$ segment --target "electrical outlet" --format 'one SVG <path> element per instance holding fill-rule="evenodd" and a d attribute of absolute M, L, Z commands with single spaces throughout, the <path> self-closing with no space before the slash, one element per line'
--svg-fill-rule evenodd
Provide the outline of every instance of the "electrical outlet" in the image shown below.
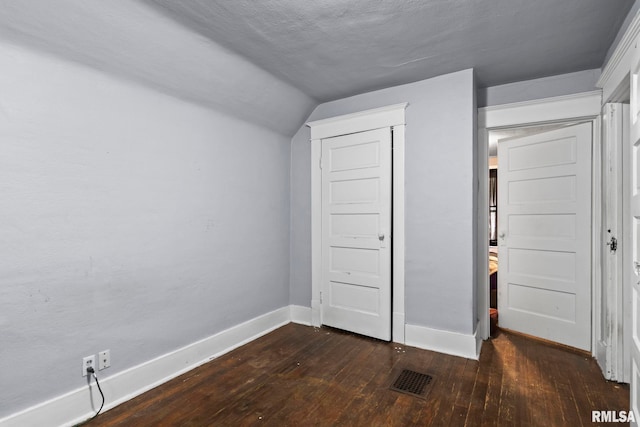
<path fill-rule="evenodd" d="M 82 375 L 83 377 L 87 376 L 87 368 L 91 367 L 95 369 L 95 364 L 96 360 L 95 359 L 95 355 L 91 355 L 91 356 L 84 357 L 82 361 Z"/>
<path fill-rule="evenodd" d="M 110 367 L 110 350 L 105 350 L 98 353 L 98 370 L 101 370 Z"/>

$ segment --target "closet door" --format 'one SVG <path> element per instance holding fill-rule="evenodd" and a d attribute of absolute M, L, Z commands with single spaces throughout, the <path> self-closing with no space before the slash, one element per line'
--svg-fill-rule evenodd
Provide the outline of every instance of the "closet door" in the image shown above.
<path fill-rule="evenodd" d="M 392 184 L 391 157 L 391 128 L 384 128 L 354 134 L 322 139 L 322 267 L 321 306 L 323 324 L 384 340 L 391 341 L 391 188 Z"/>

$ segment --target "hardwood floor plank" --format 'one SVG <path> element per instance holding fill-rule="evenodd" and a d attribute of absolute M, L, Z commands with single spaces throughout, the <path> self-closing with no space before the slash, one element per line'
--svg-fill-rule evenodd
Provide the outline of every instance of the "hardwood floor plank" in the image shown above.
<path fill-rule="evenodd" d="M 470 407 L 472 403 L 472 396 L 478 374 L 478 362 L 471 360 L 466 360 L 465 366 L 461 377 L 460 386 L 455 401 L 451 425 L 457 425 L 464 426 L 467 421 L 467 416 L 470 411 Z"/>
<path fill-rule="evenodd" d="M 477 369 L 472 388 L 469 400 L 469 405 L 465 420 L 465 426 L 477 426 L 481 425 L 483 416 L 485 409 L 486 400 L 488 395 L 487 391 L 489 386 L 489 381 L 490 375 L 489 362 L 494 356 L 494 347 L 490 340 L 485 343 L 476 368 Z M 479 369 L 482 365 L 486 369 Z"/>
<path fill-rule="evenodd" d="M 484 361 L 488 374 L 487 388 L 484 403 L 480 424 L 482 426 L 494 426 L 499 417 L 500 406 L 501 402 L 501 393 L 503 377 L 503 363 L 499 363 L 503 358 L 503 349 L 511 344 L 507 341 L 499 341 L 496 339 L 490 341 L 494 348 L 490 358 Z M 503 344 L 501 347 L 496 348 L 497 343 Z M 482 354 L 481 356 L 481 367 L 482 365 Z"/>
<path fill-rule="evenodd" d="M 230 405 L 219 420 L 222 424 L 230 423 L 234 420 L 248 418 L 244 421 L 249 421 L 249 416 L 256 420 L 263 420 L 269 416 L 264 410 L 264 406 L 259 404 L 260 400 L 272 401 L 272 397 L 278 397 L 283 391 L 286 395 L 290 394 L 290 387 L 284 386 L 278 390 L 274 390 L 266 382 L 277 378 L 278 373 L 290 372 L 294 380 L 304 378 L 304 382 L 299 380 L 298 385 L 304 385 L 305 395 L 305 404 L 294 409 L 291 415 L 294 418 L 298 416 L 296 412 L 304 408 L 306 413 L 320 395 L 326 391 L 321 385 L 325 381 L 324 377 L 330 378 L 339 365 L 339 360 L 337 356 L 346 339 L 346 335 L 334 333 L 335 339 L 328 339 L 327 334 L 333 333 L 325 331 L 309 340 L 309 347 L 293 352 L 279 364 L 269 364 L 265 365 L 272 372 L 265 372 L 261 377 L 254 380 L 241 391 L 240 396 L 236 403 Z M 277 412 L 281 408 L 275 408 L 273 413 Z M 283 397 L 275 400 L 281 402 Z"/>
<path fill-rule="evenodd" d="M 516 407 L 516 399 L 517 399 L 519 376 L 517 371 L 520 360 L 518 353 L 512 342 L 509 342 L 509 345 L 504 347 L 502 354 L 503 359 L 512 361 L 503 365 L 503 374 L 501 382 L 500 395 L 500 401 L 498 411 L 498 419 L 510 425 L 514 425 L 517 418 Z"/>
<path fill-rule="evenodd" d="M 308 412 L 307 419 L 322 419 L 332 424 L 335 423 L 341 412 L 335 409 L 352 401 L 359 393 L 363 386 L 361 379 L 364 375 L 369 376 L 367 372 L 367 362 L 373 355 L 375 346 L 371 345 L 370 346 L 364 345 L 363 350 L 351 355 L 352 359 L 346 368 L 340 371 L 332 380 L 325 393 L 318 398 L 318 404 L 314 410 Z M 343 357 L 350 357 L 348 354 Z"/>
<path fill-rule="evenodd" d="M 536 419 L 541 417 L 541 414 L 549 414 L 549 409 L 545 397 L 544 382 L 545 382 L 543 374 L 540 369 L 539 359 L 532 355 L 531 349 L 528 348 L 524 356 L 526 359 L 522 367 L 524 370 L 523 381 L 523 385 L 529 392 L 530 398 L 521 398 L 519 401 L 519 413 L 526 417 L 523 421 L 523 425 L 535 425 Z"/>
<path fill-rule="evenodd" d="M 402 358 L 396 344 L 382 346 L 377 345 L 375 353 L 373 355 L 378 363 L 369 363 L 362 377 L 366 379 L 364 385 L 360 390 L 360 393 L 352 399 L 342 412 L 336 421 L 336 425 L 364 425 L 367 420 L 379 420 L 381 412 L 386 415 L 385 409 L 393 407 L 398 397 L 398 393 L 389 391 L 388 388 L 392 379 L 398 363 Z"/>
<path fill-rule="evenodd" d="M 629 386 L 605 381 L 595 361 L 583 353 L 516 334 L 501 332 L 485 343 L 479 361 L 475 361 L 380 341 L 329 328 L 316 328 L 290 324 L 172 380 L 101 415 L 87 424 L 91 426 L 287 426 L 313 425 L 320 426 L 565 426 L 590 425 L 591 410 L 627 410 L 629 403 Z M 424 399 L 390 390 L 389 385 L 403 368 L 432 375 L 434 379 Z"/>

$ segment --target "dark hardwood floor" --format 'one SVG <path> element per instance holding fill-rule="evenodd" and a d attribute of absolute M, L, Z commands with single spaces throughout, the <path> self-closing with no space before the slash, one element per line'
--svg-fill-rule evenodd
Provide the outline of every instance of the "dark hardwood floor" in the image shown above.
<path fill-rule="evenodd" d="M 293 324 L 289 324 L 107 412 L 85 425 L 92 426 L 312 426 L 569 426 L 591 425 L 591 410 L 629 410 L 629 386 L 605 381 L 595 361 L 585 353 L 499 330 L 497 337 L 484 343 L 480 360 L 476 361 L 379 341 L 324 327 L 320 329 Z M 389 390 L 390 383 L 403 368 L 430 374 L 434 378 L 425 399 Z"/>

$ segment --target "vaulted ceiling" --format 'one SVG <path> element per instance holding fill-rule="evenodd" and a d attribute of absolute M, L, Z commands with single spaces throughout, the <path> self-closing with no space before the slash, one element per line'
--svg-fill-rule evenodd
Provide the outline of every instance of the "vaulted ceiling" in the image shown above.
<path fill-rule="evenodd" d="M 634 0 L 333 0 L 311 1 L 289 0 L 244 0 L 222 1 L 200 0 L 143 0 L 206 37 L 226 46 L 320 101 L 326 101 L 385 87 L 419 80 L 472 67 L 476 69 L 478 84 L 483 87 L 601 67 L 607 51 Z"/>

